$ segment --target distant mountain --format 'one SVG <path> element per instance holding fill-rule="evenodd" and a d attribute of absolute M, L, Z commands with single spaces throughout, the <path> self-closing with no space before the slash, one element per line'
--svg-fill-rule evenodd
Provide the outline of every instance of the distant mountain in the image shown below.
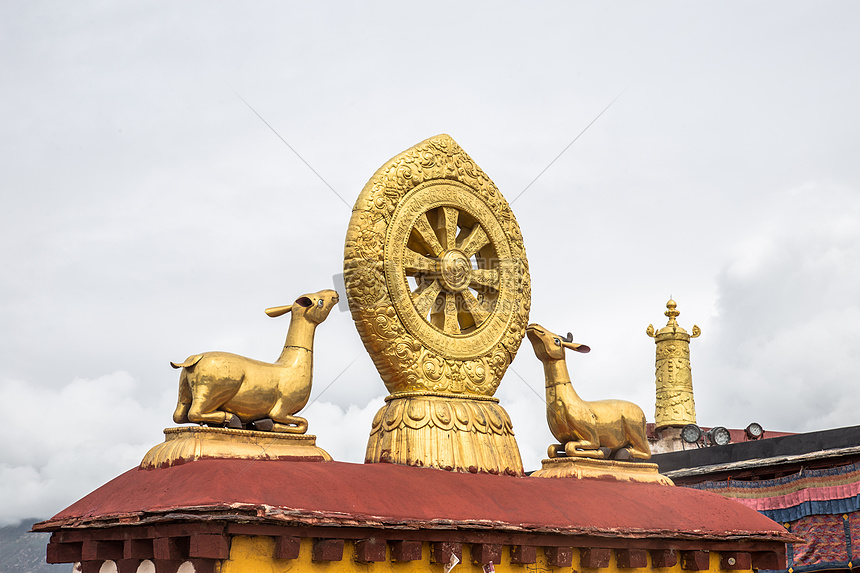
<path fill-rule="evenodd" d="M 74 566 L 70 564 L 61 564 L 51 565 L 46 563 L 46 547 L 50 537 L 49 533 L 28 533 L 33 524 L 43 519 L 25 519 L 20 525 L 0 527 L 0 573 L 70 573 Z"/>

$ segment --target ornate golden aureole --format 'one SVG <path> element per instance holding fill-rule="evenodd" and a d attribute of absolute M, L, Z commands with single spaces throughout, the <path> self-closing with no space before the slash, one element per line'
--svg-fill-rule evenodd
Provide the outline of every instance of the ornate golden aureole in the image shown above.
<path fill-rule="evenodd" d="M 375 418 L 365 460 L 369 463 L 385 461 L 466 471 L 522 474 L 522 464 L 508 415 L 492 396 L 517 352 L 525 332 L 530 304 L 530 279 L 521 233 L 510 207 L 495 185 L 449 135 L 439 135 L 408 149 L 382 166 L 367 183 L 355 203 L 345 242 L 344 275 L 349 306 L 359 334 L 391 395 Z"/>
<path fill-rule="evenodd" d="M 694 324 L 691 334 L 679 326 L 675 318 L 680 315 L 675 301 L 670 299 L 666 304 L 667 308 L 664 314 L 669 318 L 667 325 L 655 333 L 653 325 L 649 325 L 645 332 L 649 336 L 655 338 L 656 348 L 656 405 L 655 418 L 657 430 L 672 426 L 683 426 L 696 423 L 696 419 L 690 363 L 689 340 L 702 334 L 700 328 Z"/>
<path fill-rule="evenodd" d="M 204 427 L 179 427 L 164 429 L 165 441 L 151 448 L 144 457 L 140 465 L 141 469 L 153 469 L 161 467 L 167 467 L 201 459 L 218 458 L 227 459 L 275 460 L 332 461 L 331 455 L 315 445 L 315 436 L 307 434 L 296 434 L 243 430 L 239 429 Z"/>

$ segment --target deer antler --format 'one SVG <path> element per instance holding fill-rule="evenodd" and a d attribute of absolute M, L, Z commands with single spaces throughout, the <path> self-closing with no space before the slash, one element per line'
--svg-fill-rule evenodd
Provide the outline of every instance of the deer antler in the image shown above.
<path fill-rule="evenodd" d="M 572 341 L 573 343 L 573 336 L 571 332 L 568 332 L 566 336 L 561 339 L 565 342 L 571 343 Z"/>

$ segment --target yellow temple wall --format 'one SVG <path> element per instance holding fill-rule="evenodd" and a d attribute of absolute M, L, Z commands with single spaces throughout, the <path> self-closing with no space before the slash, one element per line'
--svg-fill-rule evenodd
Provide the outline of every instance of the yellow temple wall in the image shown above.
<path fill-rule="evenodd" d="M 357 562 L 352 558 L 353 548 L 351 541 L 346 541 L 342 561 L 315 562 L 312 558 L 313 540 L 309 538 L 302 539 L 298 559 L 274 559 L 275 539 L 267 536 L 237 536 L 232 539 L 229 559 L 222 561 L 221 573 L 284 573 L 294 571 L 313 573 L 350 573 L 354 572 L 395 573 L 414 573 L 432 570 L 442 571 L 442 565 L 430 561 L 431 549 L 429 541 L 422 544 L 422 560 L 396 562 L 391 560 L 390 548 L 386 549 L 386 560 L 372 563 Z M 510 546 L 503 546 L 501 563 L 494 564 L 496 573 L 568 573 L 572 570 L 581 572 L 620 573 L 630 573 L 634 571 L 653 571 L 661 573 L 684 573 L 680 558 L 674 567 L 652 567 L 650 553 L 647 567 L 634 569 L 618 567 L 614 551 L 607 567 L 598 569 L 581 567 L 579 551 L 573 550 L 571 567 L 555 567 L 548 565 L 546 556 L 540 547 L 537 551 L 537 561 L 533 564 L 511 564 L 510 559 Z M 462 562 L 456 566 L 452 573 L 483 573 L 483 565 L 472 563 L 468 543 L 462 546 Z M 742 573 L 753 569 L 723 569 L 719 552 L 712 551 L 709 556 L 709 571 L 716 573 L 721 572 Z"/>

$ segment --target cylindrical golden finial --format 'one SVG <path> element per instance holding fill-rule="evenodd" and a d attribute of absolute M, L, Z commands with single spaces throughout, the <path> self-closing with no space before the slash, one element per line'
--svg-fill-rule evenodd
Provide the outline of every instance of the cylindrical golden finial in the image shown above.
<path fill-rule="evenodd" d="M 701 334 L 699 327 L 694 325 L 691 334 L 679 326 L 676 319 L 680 314 L 675 301 L 671 299 L 666 304 L 667 309 L 664 314 L 669 318 L 667 325 L 655 333 L 653 325 L 649 325 L 646 332 L 649 336 L 655 338 L 656 348 L 656 403 L 655 420 L 657 429 L 673 426 L 682 426 L 696 422 L 690 364 L 689 341 Z"/>

